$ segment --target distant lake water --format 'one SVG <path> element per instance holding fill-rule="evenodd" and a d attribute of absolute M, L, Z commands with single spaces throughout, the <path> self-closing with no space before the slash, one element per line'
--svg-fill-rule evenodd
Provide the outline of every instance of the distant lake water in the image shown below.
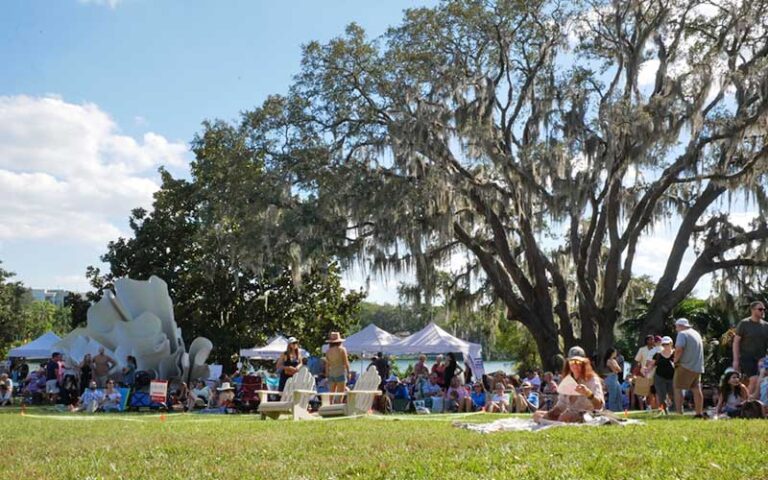
<path fill-rule="evenodd" d="M 501 370 L 508 374 L 519 373 L 513 370 L 515 363 L 511 360 L 499 360 L 495 361 L 485 361 L 484 364 L 485 372 L 488 373 L 495 372 Z M 391 362 L 396 364 L 400 372 L 405 372 L 408 367 L 416 363 L 418 359 L 396 359 Z M 363 361 L 357 360 L 350 361 L 350 365 L 351 369 L 358 372 L 359 375 L 371 362 L 367 359 Z M 427 366 L 431 368 L 434 363 L 434 359 L 427 359 Z M 460 362 L 460 366 L 464 368 L 462 362 Z"/>

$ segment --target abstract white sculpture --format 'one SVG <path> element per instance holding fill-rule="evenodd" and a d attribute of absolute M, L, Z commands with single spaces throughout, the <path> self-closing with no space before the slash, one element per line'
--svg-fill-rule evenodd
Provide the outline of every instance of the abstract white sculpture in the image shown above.
<path fill-rule="evenodd" d="M 187 382 L 192 378 L 208 378 L 209 370 L 205 362 L 214 346 L 208 339 L 200 337 L 193 340 L 187 354 L 180 330 L 175 322 L 172 303 L 166 283 L 158 277 L 152 276 L 147 282 L 123 278 L 114 281 L 115 293 L 106 289 L 100 301 L 90 307 L 87 314 L 87 326 L 74 330 L 54 346 L 54 350 L 62 352 L 67 362 L 80 363 L 86 354 L 96 355 L 100 347 L 104 347 L 106 351 L 118 364 L 113 370 L 121 370 L 126 364 L 128 354 L 136 357 L 138 370 L 154 371 L 157 377 L 163 379 L 178 379 Z"/>

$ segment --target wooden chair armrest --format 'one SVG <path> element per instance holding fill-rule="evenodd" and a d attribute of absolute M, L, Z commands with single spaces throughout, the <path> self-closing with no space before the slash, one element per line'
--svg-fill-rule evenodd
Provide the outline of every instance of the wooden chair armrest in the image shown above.
<path fill-rule="evenodd" d="M 299 397 L 301 395 L 317 395 L 317 392 L 313 390 L 304 390 L 297 388 L 297 389 L 293 391 L 293 400 L 296 401 Z"/>
<path fill-rule="evenodd" d="M 264 403 L 268 401 L 268 395 L 271 394 L 278 394 L 281 392 L 276 392 L 268 390 L 257 390 L 253 392 L 259 395 L 259 397 L 260 403 Z"/>
<path fill-rule="evenodd" d="M 352 390 L 348 392 L 345 392 L 350 395 L 357 394 L 379 395 L 383 394 L 382 393 L 381 390 Z"/>

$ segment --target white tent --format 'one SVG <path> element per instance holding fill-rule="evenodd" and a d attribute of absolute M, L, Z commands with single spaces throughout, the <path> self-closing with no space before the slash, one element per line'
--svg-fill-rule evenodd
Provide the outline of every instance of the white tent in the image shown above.
<path fill-rule="evenodd" d="M 381 351 L 388 351 L 389 346 L 399 341 L 399 338 L 378 327 L 374 324 L 371 324 L 358 332 L 346 338 L 343 344 L 348 353 L 360 355 L 367 353 L 373 353 Z M 322 347 L 324 353 L 328 348 L 327 344 Z"/>
<path fill-rule="evenodd" d="M 30 359 L 37 359 L 50 358 L 53 352 L 51 347 L 62 339 L 54 333 L 49 331 L 29 343 L 11 350 L 8 355 L 10 357 L 24 357 Z"/>
<path fill-rule="evenodd" d="M 438 326 L 434 322 L 430 322 L 426 327 L 408 337 L 387 347 L 386 351 L 394 355 L 420 354 L 438 354 L 451 352 L 463 354 L 466 362 L 470 365 L 475 376 L 479 378 L 484 372 L 482 357 L 482 346 L 457 338 Z"/>
<path fill-rule="evenodd" d="M 240 356 L 251 359 L 262 360 L 277 360 L 286 350 L 288 345 L 287 338 L 281 335 L 277 335 L 269 340 L 265 346 L 261 347 L 256 347 L 248 349 L 240 349 Z M 302 357 L 308 357 L 308 353 L 306 350 L 300 349 Z"/>

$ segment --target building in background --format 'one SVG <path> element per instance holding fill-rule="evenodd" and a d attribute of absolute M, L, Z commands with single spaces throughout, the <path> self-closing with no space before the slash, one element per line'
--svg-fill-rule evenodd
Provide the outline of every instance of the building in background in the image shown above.
<path fill-rule="evenodd" d="M 30 291 L 35 301 L 46 301 L 55 305 L 58 307 L 63 307 L 65 298 L 70 292 L 68 290 L 54 289 L 34 289 L 33 287 Z"/>

